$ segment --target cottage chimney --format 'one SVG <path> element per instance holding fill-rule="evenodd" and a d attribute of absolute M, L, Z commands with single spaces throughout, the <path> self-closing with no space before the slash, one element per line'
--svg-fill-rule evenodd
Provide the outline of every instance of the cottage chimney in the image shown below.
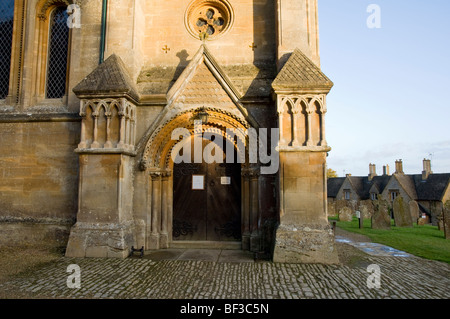
<path fill-rule="evenodd" d="M 389 165 L 385 165 L 384 167 L 383 165 L 383 175 L 386 176 L 390 174 L 389 169 Z"/>
<path fill-rule="evenodd" d="M 376 165 L 374 164 L 369 164 L 369 173 L 368 178 L 370 182 L 373 178 L 373 177 L 377 176 L 376 171 Z"/>
<path fill-rule="evenodd" d="M 422 180 L 426 180 L 427 179 L 429 175 L 433 173 L 431 170 L 431 161 L 429 159 L 425 159 L 424 158 L 423 163 Z"/>
<path fill-rule="evenodd" d="M 403 164 L 401 159 L 395 162 L 395 167 L 396 169 L 395 174 L 404 174 L 403 169 Z"/>

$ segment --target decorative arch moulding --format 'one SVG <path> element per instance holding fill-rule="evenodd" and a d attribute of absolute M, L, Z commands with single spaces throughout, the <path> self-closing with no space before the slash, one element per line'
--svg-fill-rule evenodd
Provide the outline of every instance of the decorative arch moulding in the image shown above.
<path fill-rule="evenodd" d="M 199 109 L 191 109 L 177 114 L 160 125 L 153 132 L 147 141 L 142 154 L 141 165 L 141 170 L 145 170 L 149 167 L 163 167 L 168 169 L 170 156 L 174 146 L 181 141 L 171 141 L 171 134 L 173 129 L 179 127 L 187 128 L 193 134 L 201 132 L 196 132 L 191 119 Z M 229 137 L 226 133 L 226 128 L 230 126 L 234 128 L 243 130 L 247 129 L 251 126 L 243 120 L 228 112 L 221 109 L 211 108 L 204 108 L 209 114 L 209 118 L 208 122 L 202 124 L 202 130 L 211 129 L 216 129 L 222 133 L 223 138 L 228 139 Z M 243 137 L 238 132 L 235 136 L 244 145 L 248 144 L 246 140 L 242 140 Z"/>
<path fill-rule="evenodd" d="M 37 17 L 41 20 L 46 20 L 48 17 L 48 13 L 49 9 L 55 6 L 61 5 L 66 6 L 68 6 L 72 4 L 75 4 L 79 6 L 81 5 L 81 0 L 42 0 L 37 3 L 37 7 L 36 11 L 37 13 Z"/>

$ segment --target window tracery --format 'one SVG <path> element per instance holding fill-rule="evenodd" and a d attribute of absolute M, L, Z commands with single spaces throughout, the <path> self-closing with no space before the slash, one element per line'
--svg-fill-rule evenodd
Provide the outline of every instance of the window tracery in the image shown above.
<path fill-rule="evenodd" d="M 197 38 L 212 40 L 223 34 L 231 27 L 233 20 L 233 12 L 231 6 L 226 1 L 218 0 L 197 0 L 192 2 L 186 13 L 186 25 L 191 35 Z"/>

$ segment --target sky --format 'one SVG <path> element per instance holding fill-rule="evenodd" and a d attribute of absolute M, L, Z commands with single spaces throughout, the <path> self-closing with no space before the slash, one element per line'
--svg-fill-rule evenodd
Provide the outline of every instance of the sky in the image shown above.
<path fill-rule="evenodd" d="M 450 0 L 418 0 L 319 0 L 319 25 L 321 69 L 335 84 L 327 97 L 326 138 L 332 149 L 327 159 L 328 167 L 336 171 L 338 175 L 368 176 L 370 163 L 375 164 L 378 176 L 382 174 L 384 165 L 389 165 L 391 175 L 395 170 L 395 161 L 402 159 L 405 174 L 422 174 L 424 158 L 430 159 L 433 173 L 450 173 L 450 102 L 449 98 L 450 84 Z M 370 4 L 376 4 L 380 10 L 379 20 L 374 20 L 376 11 L 367 11 Z M 380 28 L 368 28 L 367 20 L 380 23 Z"/>

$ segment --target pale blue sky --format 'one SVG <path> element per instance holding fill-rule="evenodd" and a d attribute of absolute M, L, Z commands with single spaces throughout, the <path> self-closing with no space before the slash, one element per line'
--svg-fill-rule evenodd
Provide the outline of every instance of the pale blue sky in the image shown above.
<path fill-rule="evenodd" d="M 327 140 L 332 149 L 328 158 L 328 167 L 335 169 L 340 177 L 346 172 L 356 176 L 368 175 L 370 162 L 377 165 L 377 173 L 381 176 L 383 165 L 390 165 L 390 173 L 394 172 L 396 159 L 402 159 L 405 174 L 420 174 L 422 170 L 422 161 L 425 157 L 432 159 L 432 170 L 436 173 L 450 173 L 450 102 L 448 96 L 450 89 L 450 0 L 419 1 L 415 0 L 319 0 L 319 21 L 321 64 L 322 70 L 335 84 L 327 99 L 328 111 L 326 120 Z M 377 4 L 381 9 L 381 29 L 368 29 L 366 22 L 368 17 L 367 8 L 371 4 Z"/>

